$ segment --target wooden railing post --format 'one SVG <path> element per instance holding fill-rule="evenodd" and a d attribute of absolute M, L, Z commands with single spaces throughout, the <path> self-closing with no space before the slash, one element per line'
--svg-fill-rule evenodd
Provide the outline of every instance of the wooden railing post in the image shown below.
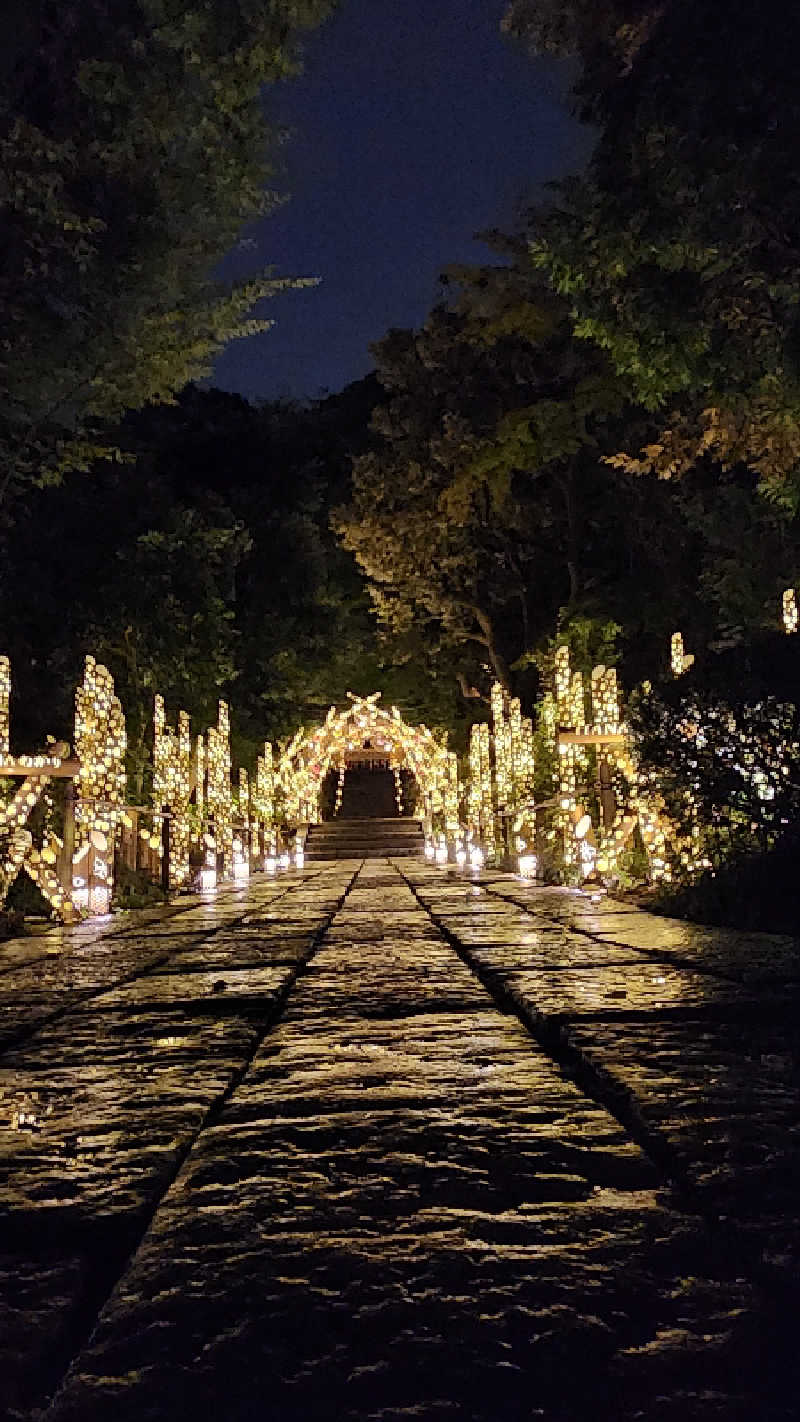
<path fill-rule="evenodd" d="M 73 889 L 73 859 L 75 848 L 75 790 L 74 781 L 71 777 L 66 783 L 65 791 L 63 837 L 63 846 L 60 859 L 59 878 L 65 894 L 71 898 Z"/>

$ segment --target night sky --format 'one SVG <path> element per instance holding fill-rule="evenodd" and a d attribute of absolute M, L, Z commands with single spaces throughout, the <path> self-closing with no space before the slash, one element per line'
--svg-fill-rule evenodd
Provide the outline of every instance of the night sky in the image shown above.
<path fill-rule="evenodd" d="M 269 333 L 232 343 L 216 362 L 213 383 L 253 398 L 310 397 L 338 389 L 365 374 L 372 366 L 368 347 L 391 327 L 419 325 L 438 294 L 438 273 L 451 262 L 486 260 L 489 254 L 473 235 L 492 227 L 513 227 L 515 212 L 549 180 L 581 166 L 589 147 L 589 136 L 568 113 L 566 68 L 548 60 L 533 61 L 499 33 L 503 0 L 342 0 L 342 10 L 309 39 L 303 76 L 268 92 L 268 115 L 294 133 L 284 152 L 289 205 L 249 230 L 246 242 L 225 261 L 220 274 L 231 278 L 271 263 L 280 274 L 320 276 L 319 288 L 285 294 L 266 304 L 262 313 L 278 323 Z"/>

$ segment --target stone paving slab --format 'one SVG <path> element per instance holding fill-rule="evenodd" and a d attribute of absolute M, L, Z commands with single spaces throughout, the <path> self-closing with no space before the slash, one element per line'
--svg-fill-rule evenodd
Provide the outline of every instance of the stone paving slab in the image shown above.
<path fill-rule="evenodd" d="M 752 994 L 738 984 L 661 963 L 638 962 L 552 971 L 510 971 L 501 975 L 503 985 L 525 1010 L 537 1016 L 571 1020 L 588 1014 L 614 1016 L 621 1012 L 661 1014 L 667 1009 L 716 1015 L 731 1007 L 746 1008 L 754 1005 Z M 782 995 L 773 1002 L 786 1003 Z"/>
<path fill-rule="evenodd" d="M 636 950 L 611 944 L 600 944 L 571 936 L 544 934 L 540 941 L 532 944 L 521 944 L 513 939 L 493 943 L 469 942 L 469 960 L 490 971 L 515 971 L 535 969 L 540 971 L 557 972 L 565 968 L 575 970 L 631 964 L 642 966 L 644 956 Z M 458 927 L 447 921 L 446 927 L 458 938 Z M 658 963 L 651 970 L 658 972 Z"/>
<path fill-rule="evenodd" d="M 719 1216 L 731 1217 L 754 1238 L 765 1257 L 796 1273 L 800 1262 L 800 1031 L 797 1024 L 756 1023 L 749 1026 L 745 1038 L 739 1024 L 664 1022 L 655 1034 L 647 1024 L 615 1024 L 571 1025 L 569 1039 L 595 1069 L 609 1075 L 631 1093 L 644 1120 L 667 1140 L 692 1182 Z"/>
<path fill-rule="evenodd" d="M 609 941 L 632 944 L 645 951 L 653 951 L 674 959 L 693 963 L 742 981 L 759 982 L 800 980 L 800 941 L 781 936 L 709 929 L 700 926 L 657 922 L 633 923 L 628 918 L 622 928 L 591 928 L 594 935 Z"/>
<path fill-rule="evenodd" d="M 75 1012 L 47 1032 L 27 1041 L 24 1050 L 4 1056 L 0 1076 L 0 1399 L 22 1417 L 55 1386 L 80 1338 L 135 1245 L 150 1211 L 167 1187 L 185 1147 L 252 1050 L 258 1031 L 250 1021 L 190 1019 L 183 1013 L 140 1016 Z"/>
<path fill-rule="evenodd" d="M 39 1031 L 30 1031 L 38 986 L 20 957 L 13 1004 L 30 1035 L 0 1062 L 0 1230 L 0 1349 L 0 1391 L 18 1422 L 194 1421 L 198 1410 L 231 1422 L 424 1422 L 441 1417 L 467 1422 L 596 1422 L 786 1422 L 797 1414 L 791 1265 L 796 1258 L 797 1068 L 790 982 L 771 986 L 749 971 L 765 944 L 754 934 L 649 948 L 633 936 L 642 912 L 495 874 L 468 875 L 406 859 L 313 865 L 274 880 L 260 879 L 181 909 L 173 933 L 163 913 L 127 923 L 125 933 L 61 935 L 62 986 L 90 980 L 72 958 L 108 964 L 108 978 Z M 579 1087 L 558 1064 L 557 1040 L 584 1066 Z M 669 1190 L 670 1158 L 687 1182 L 680 1209 Z M 136 966 L 121 982 L 115 965 L 127 952 Z M 39 1409 L 74 1360 L 53 1405 Z M 460 944 L 457 952 L 425 907 Z M 714 1227 L 724 1212 L 737 1230 Z"/>
<path fill-rule="evenodd" d="M 214 938 L 172 953 L 164 965 L 154 968 L 155 973 L 177 973 L 185 971 L 208 970 L 265 965 L 279 966 L 303 963 L 313 951 L 315 939 L 312 935 L 286 935 L 263 939 L 249 936 L 238 939 L 234 937 Z"/>
<path fill-rule="evenodd" d="M 154 1416 L 187 1419 L 200 1408 L 235 1422 L 258 1415 L 282 1420 L 446 1416 L 504 1418 L 597 1416 L 612 1396 L 617 1417 L 637 1416 L 653 1368 L 681 1335 L 680 1389 L 671 1381 L 675 1417 L 710 1418 L 709 1397 L 743 1419 L 753 1397 L 721 1381 L 755 1303 L 747 1283 L 697 1273 L 708 1262 L 697 1223 L 664 1208 L 656 1196 L 654 1169 L 612 1118 L 565 1081 L 515 1022 L 495 1012 L 376 1023 L 336 1018 L 308 1033 L 303 1007 L 316 1005 L 310 977 L 297 988 L 295 1017 L 272 1032 L 220 1118 L 187 1161 L 48 1417 L 63 1422 Z"/>
<path fill-rule="evenodd" d="M 253 968 L 229 968 L 224 974 L 217 971 L 192 971 L 152 974 L 138 978 L 97 998 L 96 1003 L 99 1010 L 122 1008 L 137 1010 L 144 1008 L 184 1006 L 196 1008 L 200 1003 L 227 1011 L 230 1002 L 274 1000 L 289 979 L 291 970 L 287 967 L 268 966 Z"/>

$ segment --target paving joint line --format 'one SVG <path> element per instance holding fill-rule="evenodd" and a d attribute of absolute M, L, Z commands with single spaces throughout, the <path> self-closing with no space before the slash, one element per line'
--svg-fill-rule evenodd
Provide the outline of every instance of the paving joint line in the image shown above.
<path fill-rule="evenodd" d="M 313 936 L 313 947 L 307 958 L 288 974 L 285 982 L 275 994 L 266 1011 L 244 1060 L 232 1074 L 227 1084 L 210 1105 L 202 1120 L 177 1152 L 172 1168 L 165 1177 L 163 1187 L 150 1205 L 137 1212 L 129 1227 L 127 1248 L 110 1281 L 107 1275 L 96 1283 L 86 1299 L 81 1318 L 76 1319 L 65 1349 L 68 1354 L 61 1366 L 60 1375 L 36 1410 L 36 1415 L 43 1421 L 65 1385 L 71 1370 L 91 1341 L 103 1311 L 126 1275 L 165 1199 L 202 1135 L 219 1121 L 226 1106 L 247 1075 L 264 1041 L 280 1020 L 301 972 L 315 955 L 330 924 L 341 909 L 357 874 L 356 870 L 344 891 Z M 285 893 L 297 885 L 288 885 Z"/>
<path fill-rule="evenodd" d="M 528 1010 L 514 998 L 496 974 L 487 973 L 434 911 L 425 905 L 412 882 L 403 877 L 419 902 L 456 953 L 478 979 L 498 1006 L 514 1015 L 528 1033 L 584 1095 L 608 1111 L 628 1135 L 640 1146 L 682 1209 L 698 1218 L 703 1224 L 712 1252 L 724 1259 L 734 1250 L 738 1260 L 736 1267 L 744 1270 L 772 1304 L 797 1303 L 797 1286 L 787 1282 L 782 1273 L 765 1263 L 757 1245 L 750 1245 L 735 1221 L 721 1218 L 689 1178 L 686 1167 L 659 1130 L 646 1121 L 630 1088 L 609 1069 L 597 1067 L 569 1038 L 569 1024 Z M 638 1020 L 652 1019 L 652 1014 L 638 1014 Z M 619 1015 L 615 1020 L 629 1020 L 632 1014 Z M 607 1020 L 598 1014 L 594 1021 Z"/>
<path fill-rule="evenodd" d="M 0 1061 L 7 1052 L 15 1050 L 34 1037 L 42 1029 L 51 1028 L 74 1010 L 82 1010 L 90 1003 L 107 992 L 127 986 L 169 962 L 181 949 L 167 949 L 158 957 L 151 960 L 146 966 L 112 980 L 98 988 L 89 989 L 72 997 L 69 1002 L 40 1018 L 31 1026 L 0 1040 Z M 209 931 L 199 930 L 196 939 L 201 943 L 214 937 L 224 926 L 229 928 L 241 925 L 247 915 L 246 911 L 232 919 L 225 925 L 218 925 Z M 293 888 L 304 881 L 300 880 L 290 884 L 270 902 L 278 902 Z M 100 942 L 100 937 L 92 942 Z M 199 907 L 195 904 L 188 907 Z"/>
<path fill-rule="evenodd" d="M 642 956 L 642 960 L 653 959 L 667 966 L 679 967 L 709 976 L 719 981 L 731 982 L 742 987 L 741 979 L 713 967 L 698 964 L 693 960 L 667 949 L 648 948 L 622 943 L 614 939 L 607 939 L 572 921 L 567 925 L 563 919 L 546 910 L 534 910 L 522 901 L 501 894 L 488 885 L 481 885 L 482 891 L 505 903 L 510 903 L 533 918 L 538 917 L 569 932 L 588 938 L 600 947 L 631 949 Z M 701 928 L 709 925 L 696 925 Z"/>

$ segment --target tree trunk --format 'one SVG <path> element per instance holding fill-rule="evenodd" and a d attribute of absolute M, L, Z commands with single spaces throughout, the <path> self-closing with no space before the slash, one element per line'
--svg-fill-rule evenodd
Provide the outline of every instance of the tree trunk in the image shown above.
<path fill-rule="evenodd" d="M 494 626 L 491 617 L 483 609 L 475 607 L 474 614 L 483 634 L 488 655 L 496 678 L 506 691 L 512 693 L 510 669 L 504 655 L 497 644 Z"/>
<path fill-rule="evenodd" d="M 573 604 L 577 601 L 581 587 L 579 554 L 578 531 L 574 497 L 573 473 L 571 465 L 558 480 L 564 502 L 567 528 L 566 551 L 566 563 L 569 579 L 569 603 Z"/>

